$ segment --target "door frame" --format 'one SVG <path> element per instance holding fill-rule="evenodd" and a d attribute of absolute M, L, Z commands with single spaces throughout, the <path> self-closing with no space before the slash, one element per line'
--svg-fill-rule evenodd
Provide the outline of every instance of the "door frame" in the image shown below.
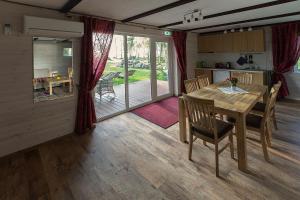
<path fill-rule="evenodd" d="M 143 34 L 123 32 L 119 31 L 115 31 L 114 35 L 119 35 L 123 36 L 124 58 L 124 68 L 125 100 L 125 109 L 115 113 L 106 116 L 101 118 L 97 118 L 97 122 L 103 121 L 116 116 L 130 111 L 143 106 L 147 105 L 174 95 L 174 79 L 173 58 L 173 45 L 170 37 Z M 145 37 L 150 39 L 150 57 L 151 75 L 150 79 L 151 89 L 151 100 L 135 106 L 129 107 L 129 94 L 128 71 L 128 57 L 127 40 L 127 36 Z M 158 96 L 156 91 L 157 91 L 156 68 L 156 48 L 155 46 L 156 42 L 168 42 L 168 71 L 169 93 L 162 95 Z"/>

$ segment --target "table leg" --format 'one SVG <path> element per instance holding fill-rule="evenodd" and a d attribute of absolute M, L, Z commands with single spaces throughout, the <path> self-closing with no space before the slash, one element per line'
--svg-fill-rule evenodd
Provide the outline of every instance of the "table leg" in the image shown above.
<path fill-rule="evenodd" d="M 70 81 L 69 84 L 69 93 L 73 92 L 72 91 L 72 81 Z"/>
<path fill-rule="evenodd" d="M 184 101 L 182 97 L 180 97 L 179 100 L 179 137 L 181 142 L 185 142 L 187 141 L 186 126 L 186 119 L 185 110 Z"/>
<path fill-rule="evenodd" d="M 49 82 L 49 95 L 53 95 L 52 84 L 53 83 Z"/>
<path fill-rule="evenodd" d="M 237 142 L 238 163 L 238 168 L 242 171 L 246 171 L 247 169 L 247 155 L 246 136 L 246 117 L 244 114 L 240 114 L 238 118 L 235 120 L 237 120 L 236 124 Z"/>

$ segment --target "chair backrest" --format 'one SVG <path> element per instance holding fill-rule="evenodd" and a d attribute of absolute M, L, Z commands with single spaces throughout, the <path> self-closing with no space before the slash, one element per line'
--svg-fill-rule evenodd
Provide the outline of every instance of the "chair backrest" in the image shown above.
<path fill-rule="evenodd" d="M 238 73 L 233 77 L 236 77 L 238 79 L 238 83 L 247 84 L 253 84 L 253 77 L 251 73 Z"/>
<path fill-rule="evenodd" d="M 210 84 L 208 76 L 205 75 L 201 75 L 197 77 L 198 81 L 198 84 L 200 88 L 202 88 L 208 86 Z"/>
<path fill-rule="evenodd" d="M 184 81 L 186 92 L 189 93 L 190 93 L 200 89 L 198 84 L 198 80 L 195 78 L 193 79 L 186 80 Z"/>
<path fill-rule="evenodd" d="M 187 110 L 189 122 L 190 126 L 199 127 L 206 132 L 210 134 L 212 134 L 215 139 L 217 138 L 216 121 L 216 116 L 215 111 L 214 100 L 202 99 L 201 99 L 184 94 L 183 95 L 184 101 L 186 110 Z"/>
<path fill-rule="evenodd" d="M 267 101 L 265 110 L 264 114 L 265 124 L 267 119 L 268 120 L 270 118 L 275 106 L 278 94 L 280 88 L 282 83 L 281 82 L 280 80 L 278 83 L 273 85 L 273 87 L 272 87 Z"/>

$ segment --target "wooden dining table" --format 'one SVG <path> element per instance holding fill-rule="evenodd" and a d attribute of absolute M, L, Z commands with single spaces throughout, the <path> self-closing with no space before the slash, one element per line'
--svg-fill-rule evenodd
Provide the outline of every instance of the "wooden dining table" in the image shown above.
<path fill-rule="evenodd" d="M 262 101 L 266 101 L 268 94 L 268 87 L 263 85 L 259 85 L 251 84 L 252 85 L 239 84 L 236 86 L 248 92 L 247 93 L 237 94 L 227 94 L 222 92 L 219 88 L 224 87 L 229 87 L 229 82 L 221 82 L 223 83 L 212 84 L 199 90 L 193 92 L 188 94 L 195 97 L 206 99 L 210 99 L 214 100 L 215 104 L 215 109 L 218 114 L 225 115 L 236 119 L 236 132 L 237 142 L 238 164 L 238 168 L 242 171 L 247 171 L 247 161 L 246 128 L 246 116 L 251 110 L 257 102 Z M 179 99 L 179 125 L 180 129 L 179 133 L 180 141 L 183 142 L 187 142 L 187 117 L 183 99 L 181 96 Z"/>

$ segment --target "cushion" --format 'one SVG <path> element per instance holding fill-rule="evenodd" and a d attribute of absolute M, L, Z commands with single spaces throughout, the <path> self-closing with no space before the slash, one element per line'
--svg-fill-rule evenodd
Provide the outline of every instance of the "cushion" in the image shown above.
<path fill-rule="evenodd" d="M 253 110 L 263 112 L 265 111 L 266 104 L 264 103 L 259 102 L 256 104 L 255 105 L 253 108 Z"/>
<path fill-rule="evenodd" d="M 260 127 L 263 117 L 258 115 L 252 114 L 248 114 L 246 118 L 246 124 L 247 126 L 256 128 L 260 128 Z M 231 117 L 227 117 L 227 121 L 231 123 L 235 123 L 236 121 L 235 119 Z"/>
<path fill-rule="evenodd" d="M 228 123 L 221 120 L 216 120 L 217 132 L 218 138 L 220 138 L 222 137 L 231 130 L 233 129 L 233 125 Z M 214 134 L 205 129 L 200 126 L 196 124 L 192 125 L 192 131 L 193 131 L 200 134 L 210 138 L 213 139 L 214 139 Z"/>

